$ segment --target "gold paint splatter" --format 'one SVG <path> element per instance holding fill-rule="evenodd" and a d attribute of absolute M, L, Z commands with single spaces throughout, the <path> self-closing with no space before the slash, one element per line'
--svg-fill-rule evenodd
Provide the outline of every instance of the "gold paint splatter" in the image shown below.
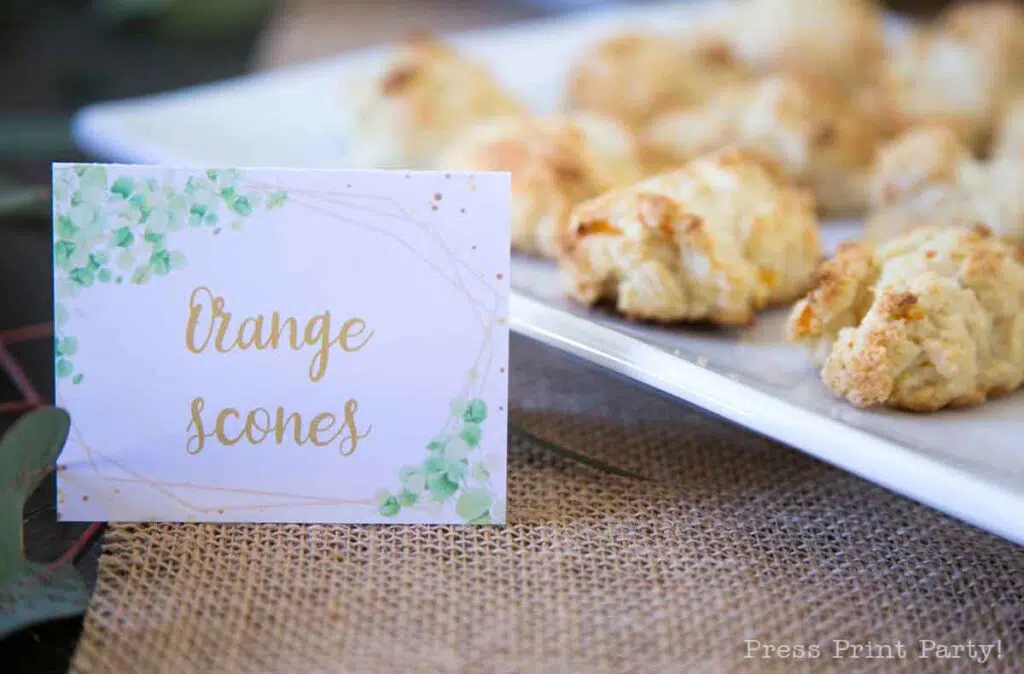
<path fill-rule="evenodd" d="M 434 200 L 438 201 L 442 200 L 442 194 L 440 193 L 435 193 L 434 196 Z"/>
<path fill-rule="evenodd" d="M 437 204 L 431 204 L 431 208 L 433 211 L 437 211 L 438 209 L 438 208 Z"/>
<path fill-rule="evenodd" d="M 504 325 L 506 321 L 505 318 L 501 317 L 500 316 L 497 320 L 497 323 L 500 325 Z"/>

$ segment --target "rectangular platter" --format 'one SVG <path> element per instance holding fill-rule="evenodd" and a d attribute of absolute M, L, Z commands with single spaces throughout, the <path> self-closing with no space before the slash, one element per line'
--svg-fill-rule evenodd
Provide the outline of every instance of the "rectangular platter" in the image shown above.
<path fill-rule="evenodd" d="M 718 331 L 689 327 L 654 327 L 621 321 L 610 314 L 580 309 L 564 301 L 557 271 L 548 263 L 514 256 L 512 273 L 511 324 L 515 331 L 588 360 L 806 452 L 832 464 L 1020 544 L 1024 544 L 1024 392 L 976 408 L 928 415 L 858 410 L 832 397 L 801 349 L 786 344 L 781 336 L 785 311 L 768 312 L 748 331 Z M 103 160 L 188 165 L 227 165 L 273 167 L 346 167 L 343 81 L 352 73 L 380 64 L 389 52 L 383 45 L 296 67 L 141 99 L 100 104 L 82 110 L 75 119 L 74 134 L 81 148 Z M 562 84 L 575 57 L 588 43 L 610 32 L 649 25 L 665 30 L 715 16 L 717 3 L 674 3 L 612 8 L 445 37 L 491 69 L 497 78 L 541 114 L 559 108 Z M 829 248 L 857 234 L 857 223 L 825 222 L 822 229 Z"/>

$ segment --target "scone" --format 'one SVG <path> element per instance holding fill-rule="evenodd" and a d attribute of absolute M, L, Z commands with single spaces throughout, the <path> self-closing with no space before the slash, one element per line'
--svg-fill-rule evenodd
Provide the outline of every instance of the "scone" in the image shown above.
<path fill-rule="evenodd" d="M 874 0 L 742 0 L 735 5 L 730 33 L 732 42 L 743 59 L 762 73 L 792 72 L 829 79 L 836 86 L 851 90 L 873 77 L 883 58 L 885 45 L 882 13 Z"/>
<path fill-rule="evenodd" d="M 967 227 L 982 223 L 1001 237 L 1024 241 L 1024 162 L 981 162 L 975 158 L 953 130 L 943 125 L 928 125 L 911 129 L 882 148 L 872 176 L 870 191 L 871 209 L 865 227 L 865 240 L 880 243 L 922 226 Z"/>
<path fill-rule="evenodd" d="M 993 236 L 982 228 L 919 228 L 878 248 L 866 244 L 850 243 L 842 245 L 834 258 L 824 263 L 816 275 L 816 287 L 794 307 L 787 325 L 789 339 L 808 346 L 829 390 L 859 407 L 886 406 L 921 412 L 980 404 L 990 397 L 1015 391 L 1024 381 L 1024 248 Z"/>
<path fill-rule="evenodd" d="M 452 170 L 490 171 L 510 171 L 512 187 L 512 245 L 517 251 L 555 258 L 566 235 L 570 212 L 576 204 L 613 188 L 637 182 L 643 175 L 633 134 L 615 121 L 588 113 L 581 113 L 556 118 L 534 119 L 495 119 L 472 128 L 454 142 L 441 156 L 440 167 Z"/>
<path fill-rule="evenodd" d="M 731 151 L 700 157 L 679 170 L 651 177 L 633 186 L 611 191 L 577 206 L 572 215 L 568 241 L 560 261 L 569 297 L 588 306 L 608 301 L 625 317 L 661 322 L 706 321 L 722 325 L 745 325 L 753 322 L 757 309 L 793 300 L 805 291 L 822 254 L 812 195 L 790 182 L 771 162 L 750 153 Z"/>
<path fill-rule="evenodd" d="M 911 126 L 929 123 L 941 123 L 950 127 L 976 153 L 983 152 L 990 140 L 993 128 L 1002 112 L 1024 84 L 1024 10 L 1012 3 L 996 1 L 957 3 L 931 24 L 918 26 L 891 46 L 887 63 L 873 89 L 869 87 L 860 93 L 860 102 L 871 108 L 880 127 L 891 137 Z"/>
<path fill-rule="evenodd" d="M 437 154 L 468 126 L 490 118 L 526 115 L 526 109 L 500 86 L 485 68 L 465 58 L 451 47 L 427 36 L 413 36 L 406 41 L 382 73 L 351 82 L 351 107 L 349 159 L 357 167 L 426 169 L 435 167 Z"/>
<path fill-rule="evenodd" d="M 680 39 L 660 33 L 635 31 L 611 36 L 591 45 L 581 54 L 571 72 L 567 86 L 567 106 L 571 109 L 589 111 L 614 118 L 633 128 L 639 128 L 654 116 L 668 110 L 699 104 L 721 87 L 748 79 L 750 73 L 734 56 L 727 44 L 711 35 L 695 35 L 687 39 Z"/>
<path fill-rule="evenodd" d="M 750 149 L 772 157 L 796 181 L 812 190 L 822 211 L 831 215 L 846 215 L 863 212 L 866 204 L 866 184 L 879 140 L 870 122 L 859 114 L 842 94 L 824 80 L 790 74 L 778 74 L 722 91 L 702 106 L 691 110 L 666 114 L 654 121 L 644 133 L 645 154 L 668 167 L 707 152 L 729 147 Z"/>

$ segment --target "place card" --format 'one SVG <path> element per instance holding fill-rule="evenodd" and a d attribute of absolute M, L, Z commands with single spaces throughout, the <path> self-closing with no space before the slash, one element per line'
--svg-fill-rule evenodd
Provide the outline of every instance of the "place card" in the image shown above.
<path fill-rule="evenodd" d="M 56 402 L 70 413 L 73 427 L 57 472 L 60 520 L 372 523 L 504 523 L 506 491 L 510 191 L 507 173 L 255 169 L 55 164 L 53 178 Z"/>

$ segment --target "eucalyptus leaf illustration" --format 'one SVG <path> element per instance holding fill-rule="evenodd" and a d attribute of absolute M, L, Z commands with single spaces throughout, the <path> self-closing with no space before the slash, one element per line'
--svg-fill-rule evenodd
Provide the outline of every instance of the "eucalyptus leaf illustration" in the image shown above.
<path fill-rule="evenodd" d="M 30 562 L 24 557 L 23 512 L 25 503 L 46 475 L 53 470 L 66 442 L 70 429 L 70 416 L 60 408 L 44 407 L 27 414 L 17 421 L 0 440 L 0 638 L 23 627 L 51 619 L 71 616 L 83 613 L 88 602 L 88 590 L 72 565 L 54 567 Z"/>

